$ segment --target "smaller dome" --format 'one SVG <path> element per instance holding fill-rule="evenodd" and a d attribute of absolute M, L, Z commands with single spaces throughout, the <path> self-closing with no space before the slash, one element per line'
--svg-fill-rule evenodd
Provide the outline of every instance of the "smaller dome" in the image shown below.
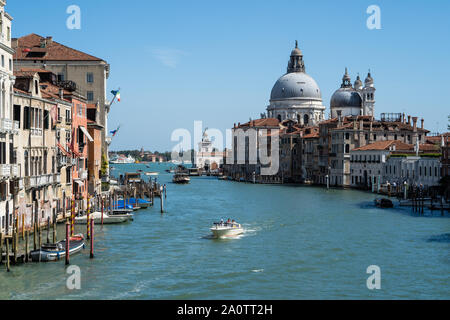
<path fill-rule="evenodd" d="M 292 56 L 303 56 L 302 52 L 298 47 L 298 41 L 296 40 L 295 44 L 295 48 L 292 50 L 291 55 Z"/>
<path fill-rule="evenodd" d="M 374 83 L 372 76 L 371 78 L 371 73 L 369 72 L 365 80 L 365 85 L 368 86 L 373 85 L 373 81 Z"/>
<path fill-rule="evenodd" d="M 291 53 L 291 56 L 303 56 L 302 52 L 299 48 L 295 48 Z"/>
<path fill-rule="evenodd" d="M 357 78 L 354 83 L 354 88 L 357 89 L 361 89 L 363 85 L 362 81 L 361 80 L 359 75 L 358 74 Z"/>
<path fill-rule="evenodd" d="M 357 91 L 352 88 L 339 88 L 333 95 L 331 99 L 330 106 L 332 108 L 338 108 L 355 107 L 360 108 L 362 105 L 362 99 L 360 95 Z"/>

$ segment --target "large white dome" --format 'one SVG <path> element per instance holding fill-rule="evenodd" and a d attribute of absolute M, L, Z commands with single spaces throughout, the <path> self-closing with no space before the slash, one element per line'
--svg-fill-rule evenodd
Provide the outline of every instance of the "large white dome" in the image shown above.
<path fill-rule="evenodd" d="M 303 100 L 316 100 L 320 101 L 322 100 L 320 88 L 314 79 L 310 76 L 303 72 L 292 72 L 284 75 L 276 82 L 272 90 L 271 95 L 271 102 L 290 99 Z"/>

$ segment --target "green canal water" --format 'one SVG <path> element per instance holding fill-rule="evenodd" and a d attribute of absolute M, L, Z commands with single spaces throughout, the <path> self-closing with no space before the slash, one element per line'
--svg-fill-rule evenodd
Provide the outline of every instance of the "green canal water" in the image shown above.
<path fill-rule="evenodd" d="M 155 200 L 155 207 L 136 212 L 134 221 L 128 224 L 111 226 L 96 226 L 95 259 L 89 259 L 89 250 L 71 257 L 71 264 L 79 266 L 81 271 L 81 290 L 70 290 L 65 286 L 68 275 L 63 261 L 51 263 L 29 264 L 13 267 L 10 273 L 0 270 L 0 299 L 450 299 L 450 220 L 437 212 L 432 216 L 418 216 L 409 209 L 378 209 L 373 206 L 374 194 L 349 190 L 328 190 L 314 187 L 259 185 L 222 181 L 209 177 L 193 178 L 190 185 L 175 185 L 171 183 L 171 175 L 164 172 L 168 164 L 152 164 L 150 169 L 141 165 L 117 165 L 113 174 L 140 169 L 160 171 L 159 182 L 167 183 L 168 197 L 165 205 L 167 213 L 160 215 L 159 200 Z M 244 225 L 246 232 L 241 238 L 229 240 L 215 240 L 210 238 L 209 228 L 212 222 L 229 217 L 235 219 Z M 365 284 L 369 275 L 365 272 L 371 264 L 381 268 L 381 290 L 369 290 Z M 64 235 L 61 227 L 59 235 Z"/>

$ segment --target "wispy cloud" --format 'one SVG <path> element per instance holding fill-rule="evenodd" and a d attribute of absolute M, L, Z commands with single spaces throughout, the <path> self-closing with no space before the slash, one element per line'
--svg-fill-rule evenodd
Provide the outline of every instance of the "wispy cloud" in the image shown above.
<path fill-rule="evenodd" d="M 181 57 L 186 55 L 187 53 L 181 50 L 165 48 L 153 48 L 155 49 L 151 49 L 151 52 L 156 59 L 158 60 L 164 65 L 171 68 L 176 68 L 179 63 L 180 63 Z"/>

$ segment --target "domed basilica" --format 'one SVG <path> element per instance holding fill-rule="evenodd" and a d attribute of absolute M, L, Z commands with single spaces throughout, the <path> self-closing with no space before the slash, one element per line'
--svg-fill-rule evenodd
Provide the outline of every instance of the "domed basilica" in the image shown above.
<path fill-rule="evenodd" d="M 305 65 L 303 59 L 303 53 L 298 47 L 298 42 L 296 41 L 295 49 L 291 52 L 290 60 L 288 64 L 287 73 L 277 80 L 271 92 L 270 104 L 267 108 L 267 116 L 270 118 L 277 118 L 280 122 L 288 119 L 293 120 L 304 126 L 316 126 L 321 121 L 325 120 L 324 113 L 326 108 L 323 104 L 321 92 L 319 87 L 315 80 L 305 72 Z M 332 95 L 330 106 L 331 118 L 336 118 L 340 116 L 353 116 L 366 115 L 373 116 L 375 103 L 374 96 L 375 91 L 374 82 L 371 76 L 370 72 L 365 80 L 364 87 L 359 75 L 353 86 L 352 86 L 350 77 L 346 68 L 341 87 Z"/>
<path fill-rule="evenodd" d="M 369 71 L 364 87 L 360 78 L 358 75 L 353 87 L 346 67 L 344 76 L 343 76 L 341 88 L 336 91 L 333 95 L 330 102 L 331 116 L 332 118 L 336 118 L 340 116 L 357 116 L 361 115 L 366 116 L 374 116 L 374 107 L 375 103 L 374 94 L 376 90 L 374 86 L 374 82 Z"/>
<path fill-rule="evenodd" d="M 298 44 L 296 40 L 296 47 L 291 53 L 290 60 L 288 64 L 287 73 L 277 80 L 271 92 L 270 104 L 267 108 L 268 117 L 273 118 L 278 118 L 279 122 L 288 119 L 296 121 L 302 125 L 317 125 L 320 121 L 324 120 L 324 110 L 326 109 L 323 103 L 320 89 L 315 80 L 305 72 L 305 66 L 302 51 L 298 48 Z"/>

